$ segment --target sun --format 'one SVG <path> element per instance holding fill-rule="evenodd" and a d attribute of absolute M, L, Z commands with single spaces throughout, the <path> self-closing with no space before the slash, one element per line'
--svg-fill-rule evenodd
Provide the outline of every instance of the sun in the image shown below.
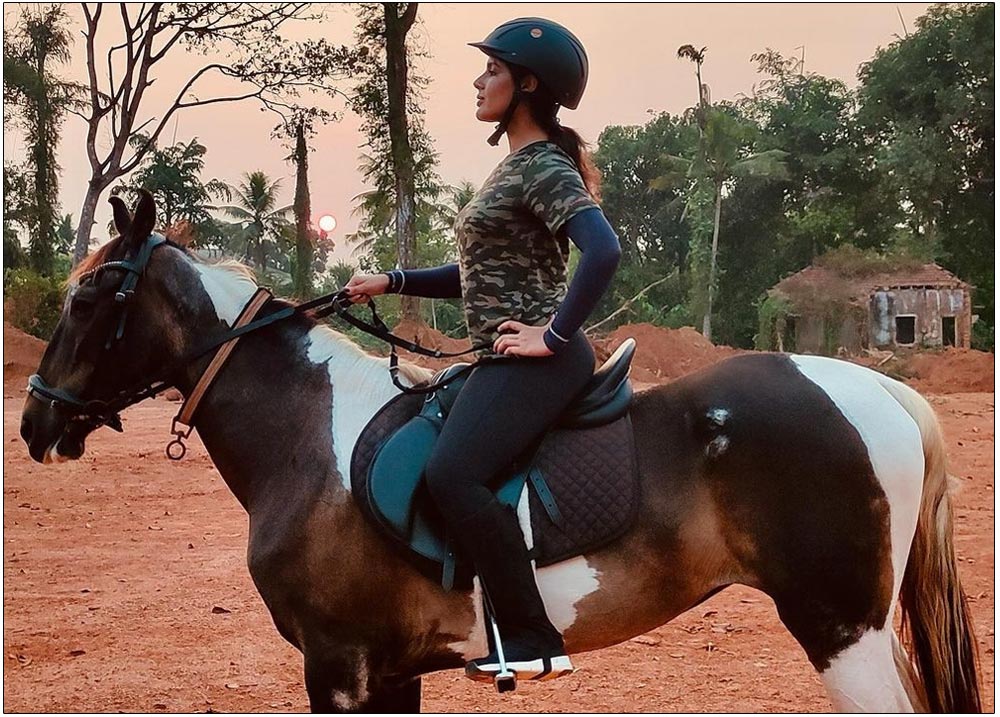
<path fill-rule="evenodd" d="M 335 217 L 329 214 L 325 214 L 319 218 L 318 224 L 321 230 L 328 233 L 333 231 L 336 228 L 337 224 Z"/>

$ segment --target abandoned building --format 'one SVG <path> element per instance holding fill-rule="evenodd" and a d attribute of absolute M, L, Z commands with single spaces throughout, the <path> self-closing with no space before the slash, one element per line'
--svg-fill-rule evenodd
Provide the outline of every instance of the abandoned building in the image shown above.
<path fill-rule="evenodd" d="M 830 267 L 814 264 L 784 279 L 771 289 L 761 308 L 761 336 L 767 337 L 760 347 L 774 350 L 821 354 L 856 353 L 864 349 L 928 348 L 945 346 L 970 347 L 972 318 L 969 285 L 935 263 L 851 276 Z"/>

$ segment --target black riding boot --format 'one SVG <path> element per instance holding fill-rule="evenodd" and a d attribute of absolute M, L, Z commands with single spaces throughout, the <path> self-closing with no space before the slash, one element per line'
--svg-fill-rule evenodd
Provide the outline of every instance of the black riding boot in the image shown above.
<path fill-rule="evenodd" d="M 527 549 L 515 515 L 493 499 L 485 508 L 461 521 L 458 532 L 466 553 L 472 560 L 493 608 L 504 648 L 505 663 L 521 679 L 550 679 L 572 672 L 573 668 L 565 652 L 562 636 L 549 620 L 536 583 Z M 490 682 L 500 668 L 495 648 L 488 656 L 471 661 L 466 667 L 467 677 Z"/>

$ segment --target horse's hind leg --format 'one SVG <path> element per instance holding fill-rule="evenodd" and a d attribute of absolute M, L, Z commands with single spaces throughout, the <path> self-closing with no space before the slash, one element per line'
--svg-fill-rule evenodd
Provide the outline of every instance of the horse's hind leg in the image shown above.
<path fill-rule="evenodd" d="M 833 705 L 834 712 L 914 712 L 914 706 L 900 678 L 894 657 L 894 634 L 890 627 L 879 630 L 866 630 L 857 641 L 834 656 L 819 673 Z"/>

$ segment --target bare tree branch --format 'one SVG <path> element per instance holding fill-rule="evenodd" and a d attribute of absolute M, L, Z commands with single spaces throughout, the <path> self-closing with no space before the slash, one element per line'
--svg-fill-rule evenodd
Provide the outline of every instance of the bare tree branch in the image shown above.
<path fill-rule="evenodd" d="M 588 327 L 584 331 L 585 334 L 590 333 L 616 316 L 627 309 L 644 294 L 652 288 L 670 278 L 670 274 L 657 280 L 643 288 L 642 290 L 622 304 L 619 308 L 600 321 Z"/>

